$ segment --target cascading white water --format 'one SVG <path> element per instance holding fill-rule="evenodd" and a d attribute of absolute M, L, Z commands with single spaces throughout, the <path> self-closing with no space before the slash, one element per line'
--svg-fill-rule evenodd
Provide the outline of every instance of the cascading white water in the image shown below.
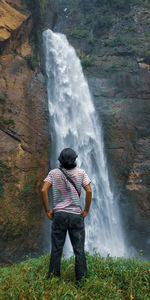
<path fill-rule="evenodd" d="M 85 220 L 86 228 L 86 239 L 85 248 L 90 252 L 96 251 L 105 257 L 108 253 L 112 256 L 124 256 L 126 253 L 126 249 L 120 223 L 117 202 L 110 187 L 106 159 L 105 160 L 104 149 L 103 136 L 100 122 L 97 118 L 87 82 L 83 74 L 80 61 L 75 52 L 74 48 L 70 46 L 64 34 L 54 33 L 48 29 L 43 34 L 45 57 L 46 63 L 47 85 L 48 101 L 51 125 L 53 150 L 51 156 L 51 167 L 57 167 L 57 158 L 60 152 L 63 148 L 70 147 L 74 149 L 78 154 L 77 162 L 79 167 L 84 168 L 91 180 L 91 184 L 93 192 L 93 199 L 91 209 L 89 215 Z M 70 252 L 70 246 L 67 240 L 66 248 L 66 252 Z M 81 198 L 82 206 L 84 208 L 84 192 Z"/>

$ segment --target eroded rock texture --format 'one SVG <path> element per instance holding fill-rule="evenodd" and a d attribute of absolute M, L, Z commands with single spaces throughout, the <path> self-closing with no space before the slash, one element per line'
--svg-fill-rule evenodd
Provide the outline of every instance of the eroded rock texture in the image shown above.
<path fill-rule="evenodd" d="M 42 251 L 43 222 L 43 216 L 40 190 L 42 181 L 47 173 L 48 167 L 48 151 L 49 147 L 48 124 L 48 116 L 46 96 L 45 80 L 40 69 L 40 63 L 36 56 L 36 62 L 34 57 L 35 45 L 33 34 L 34 17 L 32 11 L 27 10 L 25 1 L 6 1 L 2 0 L 0 3 L 0 45 L 1 49 L 0 64 L 0 175 L 1 179 L 0 188 L 0 257 L 1 262 L 7 262 L 21 259 L 30 254 L 35 255 Z M 52 17 L 55 11 L 55 7 L 50 12 L 51 18 L 48 25 L 52 26 L 53 22 Z"/>

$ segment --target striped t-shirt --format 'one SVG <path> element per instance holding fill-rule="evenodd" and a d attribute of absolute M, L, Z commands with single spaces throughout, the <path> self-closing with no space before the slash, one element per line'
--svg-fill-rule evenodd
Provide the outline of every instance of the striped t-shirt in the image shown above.
<path fill-rule="evenodd" d="M 64 174 L 58 169 L 52 169 L 48 174 L 44 181 L 48 182 L 52 184 L 53 202 L 53 208 L 54 212 L 64 211 L 65 212 L 79 214 L 81 213 L 81 208 L 80 199 L 76 190 L 73 185 L 69 182 Z M 68 176 L 72 179 L 76 186 L 79 192 L 80 194 L 81 192 L 81 187 L 84 187 L 90 183 L 90 180 L 88 176 L 84 170 L 76 167 L 68 170 L 64 169 L 63 169 Z"/>

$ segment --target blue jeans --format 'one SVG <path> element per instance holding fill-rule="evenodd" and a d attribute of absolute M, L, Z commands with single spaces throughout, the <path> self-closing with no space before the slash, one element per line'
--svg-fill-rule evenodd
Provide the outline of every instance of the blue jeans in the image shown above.
<path fill-rule="evenodd" d="M 59 277 L 60 275 L 60 264 L 62 252 L 66 237 L 67 231 L 68 231 L 70 239 L 73 249 L 75 256 L 75 266 L 76 280 L 81 280 L 84 275 L 85 277 L 87 269 L 86 264 L 86 259 L 84 249 L 85 236 L 84 219 L 82 215 L 75 214 L 71 213 L 62 212 L 58 212 L 54 214 L 53 220 L 51 237 L 52 243 L 52 248 L 49 269 L 49 275 L 53 274 L 54 275 Z"/>

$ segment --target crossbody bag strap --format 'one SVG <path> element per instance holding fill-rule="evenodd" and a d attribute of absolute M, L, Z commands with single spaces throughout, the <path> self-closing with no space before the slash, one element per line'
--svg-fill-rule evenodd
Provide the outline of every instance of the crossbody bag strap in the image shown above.
<path fill-rule="evenodd" d="M 80 194 L 75 184 L 71 178 L 66 174 L 62 168 L 59 168 L 59 169 L 65 176 L 69 182 L 73 185 L 77 192 L 79 197 L 80 197 Z"/>

